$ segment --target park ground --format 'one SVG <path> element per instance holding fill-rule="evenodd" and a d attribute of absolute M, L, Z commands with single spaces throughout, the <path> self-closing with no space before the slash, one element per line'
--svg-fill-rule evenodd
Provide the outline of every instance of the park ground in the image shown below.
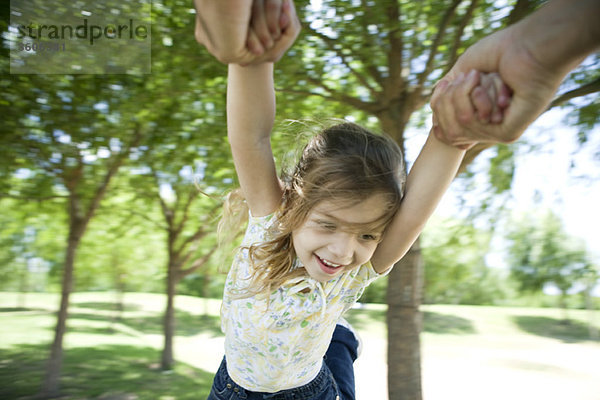
<path fill-rule="evenodd" d="M 590 339 L 589 323 L 600 325 L 594 314 L 581 310 L 569 310 L 567 323 L 562 311 L 557 309 L 435 305 L 422 306 L 424 320 L 422 342 L 422 379 L 424 400 L 453 399 L 487 399 L 600 400 L 600 341 Z M 162 339 L 161 317 L 165 302 L 164 295 L 131 293 L 124 295 L 124 311 L 118 311 L 115 305 L 116 295 L 108 293 L 77 293 L 72 296 L 62 379 L 63 400 L 87 399 L 110 400 L 181 400 L 205 398 L 223 353 L 223 338 L 219 328 L 219 300 L 177 296 L 177 327 L 174 352 L 178 362 L 173 372 L 162 372 L 158 367 Z M 16 293 L 0 293 L 0 399 L 24 399 L 34 394 L 39 385 L 53 332 L 58 296 L 54 294 L 29 294 L 22 300 Z M 350 311 L 347 317 L 362 337 L 364 347 L 356 365 L 357 400 L 387 400 L 385 305 L 365 305 Z"/>

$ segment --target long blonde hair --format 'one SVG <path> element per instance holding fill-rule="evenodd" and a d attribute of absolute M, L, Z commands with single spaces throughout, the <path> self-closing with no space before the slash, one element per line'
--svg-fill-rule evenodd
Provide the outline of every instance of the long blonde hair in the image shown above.
<path fill-rule="evenodd" d="M 295 268 L 296 256 L 292 239 L 292 232 L 303 224 L 311 211 L 316 205 L 325 200 L 336 201 L 350 205 L 363 201 L 375 194 L 384 194 L 387 200 L 386 212 L 380 223 L 385 226 L 398 210 L 403 194 L 406 177 L 404 158 L 398 145 L 390 138 L 384 135 L 377 135 L 358 125 L 346 121 L 324 129 L 318 134 L 312 137 L 304 149 L 297 164 L 291 173 L 283 173 L 281 178 L 284 185 L 284 191 L 281 204 L 276 213 L 277 222 L 270 233 L 272 240 L 247 246 L 252 271 L 251 282 L 245 290 L 243 297 L 261 294 L 267 295 L 281 286 L 289 279 L 306 275 L 304 268 Z M 234 216 L 248 215 L 247 207 L 242 206 L 243 202 L 239 190 L 231 193 L 225 203 L 226 212 L 222 222 L 228 225 L 240 226 L 240 220 L 236 221 Z"/>

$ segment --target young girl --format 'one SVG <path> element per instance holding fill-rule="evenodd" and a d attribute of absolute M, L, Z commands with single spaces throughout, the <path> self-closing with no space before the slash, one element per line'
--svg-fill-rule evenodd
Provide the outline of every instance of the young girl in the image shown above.
<path fill-rule="evenodd" d="M 278 179 L 270 143 L 270 136 L 275 114 L 272 62 L 253 66 L 229 65 L 227 98 L 228 136 L 241 189 L 250 213 L 246 234 L 227 277 L 221 313 L 222 329 L 225 334 L 225 357 L 215 377 L 209 399 L 354 399 L 353 361 L 357 358 L 359 342 L 342 316 L 359 298 L 367 285 L 384 274 L 406 253 L 419 234 L 456 173 L 465 151 L 441 143 L 431 133 L 407 179 L 402 153 L 394 141 L 384 136 L 374 134 L 352 123 L 342 123 L 325 129 L 308 143 L 291 175 Z M 475 73 L 457 80 L 447 87 L 438 102 L 460 101 L 466 107 L 471 107 L 469 95 L 480 81 Z"/>

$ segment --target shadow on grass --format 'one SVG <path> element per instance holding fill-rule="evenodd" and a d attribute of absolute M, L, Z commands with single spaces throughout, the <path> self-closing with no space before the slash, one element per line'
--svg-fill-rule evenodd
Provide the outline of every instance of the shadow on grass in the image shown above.
<path fill-rule="evenodd" d="M 141 306 L 137 304 L 131 304 L 125 303 L 120 305 L 115 302 L 71 302 L 72 306 L 77 307 L 92 309 L 104 310 L 115 311 L 137 311 L 141 309 Z M 118 308 L 121 306 L 122 309 Z"/>
<path fill-rule="evenodd" d="M 66 350 L 61 378 L 61 400 L 78 399 L 117 399 L 134 398 L 138 400 L 174 399 L 183 400 L 201 399 L 207 397 L 212 383 L 213 374 L 183 363 L 177 363 L 172 371 L 164 372 L 158 369 L 159 351 L 151 348 L 120 345 L 109 345 L 92 348 L 75 348 Z M 19 345 L 19 348 L 0 349 L 0 399 L 27 399 L 36 394 L 41 385 L 49 346 L 31 345 Z"/>
<path fill-rule="evenodd" d="M 356 309 L 350 309 L 344 316 L 347 320 L 355 329 L 360 330 L 368 330 L 370 326 L 374 324 L 381 323 L 385 324 L 386 318 L 386 310 L 370 310 L 358 308 Z"/>
<path fill-rule="evenodd" d="M 426 332 L 441 334 L 475 334 L 476 330 L 471 320 L 452 315 L 438 313 L 426 311 L 422 313 L 423 315 L 423 331 Z M 358 330 L 368 330 L 369 326 L 375 323 L 386 324 L 386 310 L 377 310 L 351 309 L 345 314 L 345 318 Z"/>
<path fill-rule="evenodd" d="M 109 323 L 113 323 L 117 322 L 144 334 L 163 334 L 163 316 L 159 314 L 116 319 L 110 315 L 96 314 L 92 312 L 88 313 L 71 313 L 69 317 L 72 320 L 78 319 L 86 321 L 97 321 Z M 192 336 L 201 333 L 208 333 L 214 337 L 222 335 L 220 327 L 220 317 L 209 315 L 196 315 L 177 310 L 175 314 L 176 336 Z M 96 333 L 94 328 L 79 326 L 74 326 L 70 331 L 82 333 Z"/>
<path fill-rule="evenodd" d="M 592 340 L 589 335 L 589 330 L 587 325 L 579 321 L 567 320 L 541 316 L 515 316 L 511 319 L 521 330 L 535 335 L 557 339 L 567 343 L 571 343 Z"/>
<path fill-rule="evenodd" d="M 473 334 L 477 332 L 471 320 L 452 315 L 438 313 L 426 311 L 422 313 L 424 322 L 423 331 L 438 334 Z"/>
<path fill-rule="evenodd" d="M 5 308 L 0 307 L 0 313 L 9 312 L 14 312 L 41 313 L 46 313 L 49 311 L 48 310 L 40 308 L 17 307 L 3 307 Z"/>

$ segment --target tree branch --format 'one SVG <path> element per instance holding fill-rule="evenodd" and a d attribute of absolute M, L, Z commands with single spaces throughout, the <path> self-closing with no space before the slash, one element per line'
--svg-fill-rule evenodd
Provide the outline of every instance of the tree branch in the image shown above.
<path fill-rule="evenodd" d="M 205 231 L 203 226 L 200 226 L 196 232 L 192 235 L 191 235 L 185 240 L 182 243 L 176 251 L 177 253 L 181 253 L 185 251 L 186 247 L 190 245 L 191 243 L 196 242 L 203 238 L 207 234 L 210 232 Z M 204 214 L 210 216 L 223 206 L 220 202 L 211 209 Z M 189 252 L 189 254 L 193 253 L 198 246 L 197 246 Z M 186 257 L 186 259 L 190 257 Z"/>
<path fill-rule="evenodd" d="M 600 76 L 598 78 L 590 82 L 570 91 L 564 93 L 558 96 L 551 102 L 546 111 L 552 108 L 559 106 L 572 99 L 578 97 L 593 93 L 600 92 Z"/>
<path fill-rule="evenodd" d="M 305 29 L 311 33 L 321 39 L 331 51 L 335 52 L 338 57 L 342 60 L 342 64 L 348 68 L 353 76 L 355 76 L 360 83 L 370 92 L 374 99 L 377 99 L 378 92 L 372 87 L 364 76 L 359 72 L 352 67 L 348 61 L 346 56 L 343 52 L 343 50 L 339 50 L 335 45 L 337 42 L 333 39 L 309 26 Z M 323 84 L 320 85 L 325 88 Z"/>
<path fill-rule="evenodd" d="M 34 201 L 45 201 L 47 200 L 60 198 L 61 199 L 69 198 L 69 196 L 67 195 L 55 195 L 40 197 L 26 196 L 22 196 L 14 195 L 7 193 L 0 193 L 0 198 L 10 198 L 19 200 Z"/>
<path fill-rule="evenodd" d="M 374 112 L 378 109 L 374 103 L 361 102 L 361 100 L 348 96 L 343 96 L 336 92 L 332 90 L 333 95 L 329 96 L 324 94 L 315 92 L 299 90 L 287 88 L 278 88 L 277 91 L 305 96 L 317 96 L 329 101 L 341 103 L 345 103 L 350 104 L 350 101 L 357 108 L 363 110 L 363 111 Z M 312 83 L 313 80 L 309 78 Z"/>
<path fill-rule="evenodd" d="M 139 123 L 136 123 L 134 127 L 134 132 L 132 140 L 127 145 L 124 151 L 120 152 L 115 158 L 114 162 L 110 166 L 101 184 L 97 189 L 85 215 L 86 221 L 90 220 L 104 195 L 112 178 L 117 172 L 125 159 L 130 153 L 132 148 L 137 146 L 141 140 L 143 135 L 141 127 Z"/>
<path fill-rule="evenodd" d="M 189 212 L 190 207 L 194 199 L 198 196 L 200 192 L 198 191 L 191 191 L 188 196 L 185 203 L 183 210 L 183 215 L 181 219 L 177 224 L 175 228 L 175 232 L 178 234 L 182 231 L 188 218 Z"/>
<path fill-rule="evenodd" d="M 473 15 L 474 11 L 478 4 L 478 0 L 472 0 L 465 14 L 461 19 L 459 27 L 454 37 L 454 39 L 448 62 L 442 76 L 446 74 L 452 67 L 455 63 L 458 57 L 458 50 L 462 42 L 461 38 L 467 25 L 470 21 Z"/>
<path fill-rule="evenodd" d="M 535 6 L 535 2 L 531 0 L 518 0 L 511 11 L 507 19 L 507 25 L 511 25 L 517 22 L 522 19 L 528 15 L 534 10 Z"/>
<path fill-rule="evenodd" d="M 453 2 L 446 10 L 439 25 L 437 34 L 430 48 L 430 52 L 424 69 L 418 76 L 418 87 L 421 89 L 427 77 L 431 72 L 434 66 L 435 57 L 438 53 L 438 48 L 446 32 L 446 29 L 452 18 L 461 0 L 453 0 Z"/>
<path fill-rule="evenodd" d="M 384 91 L 387 89 L 402 91 L 403 82 L 402 77 L 402 68 L 403 58 L 402 54 L 403 48 L 403 42 L 401 21 L 400 14 L 400 7 L 398 2 L 394 1 L 389 3 L 387 6 L 388 26 L 389 30 L 388 35 L 390 46 L 390 50 L 388 53 L 388 64 L 390 85 L 384 85 Z M 392 93 L 392 97 L 397 93 Z"/>
<path fill-rule="evenodd" d="M 417 49 L 417 44 L 419 41 L 418 36 L 417 34 L 413 34 L 412 39 L 410 42 L 409 49 L 409 53 L 408 60 L 412 60 L 416 58 L 415 51 L 416 47 Z M 415 11 L 416 15 L 421 15 L 422 13 L 422 9 L 425 3 L 420 1 L 416 3 L 417 10 Z M 419 55 L 421 54 L 420 52 Z"/>
<path fill-rule="evenodd" d="M 371 39 L 373 35 L 369 32 L 368 25 L 368 21 L 373 21 L 374 17 L 373 12 L 373 7 L 365 0 L 361 0 L 361 5 L 364 12 L 364 18 L 359 18 L 363 32 L 362 38 L 365 42 L 365 46 L 369 48 L 376 48 L 377 44 Z M 383 77 L 380 72 L 372 62 L 372 60 L 362 60 L 366 70 L 368 71 L 371 76 L 379 85 L 379 86 L 385 90 L 385 81 Z"/>
<path fill-rule="evenodd" d="M 214 246 L 211 250 L 202 257 L 201 258 L 194 261 L 189 268 L 183 269 L 178 273 L 178 278 L 181 279 L 186 276 L 194 272 L 207 262 L 211 256 L 215 253 L 218 248 L 218 246 Z"/>
<path fill-rule="evenodd" d="M 330 96 L 324 94 L 308 91 L 285 88 L 277 88 L 278 91 L 308 96 L 317 96 L 326 99 L 326 100 L 349 104 L 364 111 L 371 112 L 377 109 L 374 103 L 369 103 L 353 97 L 342 94 L 333 89 L 328 87 L 314 78 L 308 76 L 307 80 L 317 86 L 318 86 L 328 92 Z"/>
<path fill-rule="evenodd" d="M 186 247 L 193 242 L 194 244 L 186 253 L 185 255 L 179 257 L 180 259 L 180 265 L 184 265 L 191 257 L 200 246 L 200 240 L 206 236 L 209 232 L 200 227 L 195 233 L 187 238 L 184 244 L 181 245 L 175 252 L 180 255 L 184 252 Z"/>
<path fill-rule="evenodd" d="M 329 101 L 339 101 L 339 100 L 333 97 L 329 96 L 319 93 L 308 91 L 298 90 L 286 88 L 278 88 L 275 90 L 282 92 L 300 95 L 305 96 L 317 96 L 325 99 Z"/>
<path fill-rule="evenodd" d="M 128 209 L 129 213 L 133 215 L 136 215 L 142 218 L 151 223 L 155 226 L 161 230 L 167 230 L 170 228 L 166 225 L 164 225 L 156 221 L 151 218 L 145 213 L 144 213 L 134 210 Z"/>
<path fill-rule="evenodd" d="M 330 93 L 332 99 L 338 102 L 348 104 L 354 107 L 362 110 L 368 112 L 372 112 L 375 108 L 374 109 L 375 104 L 373 103 L 366 102 L 357 98 L 346 95 L 336 91 L 337 90 L 332 89 L 320 82 L 314 78 L 308 76 L 307 80 L 315 85 L 321 87 L 326 91 Z"/>
<path fill-rule="evenodd" d="M 160 190 L 157 190 L 156 195 L 159 201 L 163 215 L 167 223 L 167 229 L 172 232 L 174 223 L 173 224 L 174 218 L 173 211 L 170 209 L 162 198 L 160 194 Z M 158 189 L 159 186 L 158 178 L 156 174 L 154 174 L 154 176 L 156 183 Z"/>

